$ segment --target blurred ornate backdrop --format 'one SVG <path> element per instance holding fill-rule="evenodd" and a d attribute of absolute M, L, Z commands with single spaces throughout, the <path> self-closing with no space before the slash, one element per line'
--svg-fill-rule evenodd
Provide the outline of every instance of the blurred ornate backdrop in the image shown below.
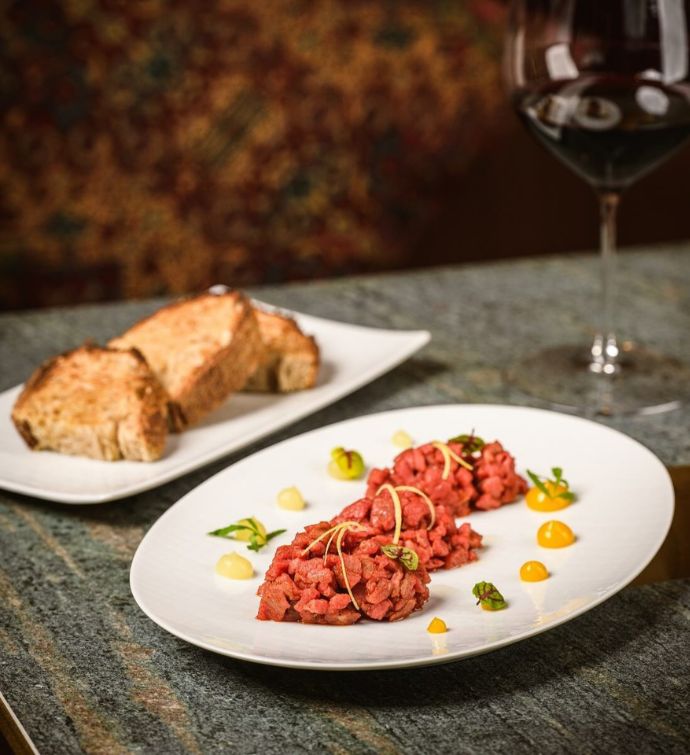
<path fill-rule="evenodd" d="M 597 211 L 589 189 L 523 133 L 506 103 L 500 79 L 500 59 L 506 0 L 262 0 L 208 0 L 200 4 L 181 0 L 64 0 L 57 4 L 25 0 L 1 4 L 0 15 L 0 309 L 191 291 L 218 282 L 234 285 L 594 247 Z M 630 191 L 623 204 L 620 232 L 623 244 L 690 237 L 687 203 L 690 150 L 685 151 Z"/>
<path fill-rule="evenodd" d="M 443 202 L 437 187 L 463 171 L 470 159 L 489 144 L 496 107 L 501 98 L 498 61 L 503 10 L 491 0 L 467 2 L 252 2 L 233 0 L 193 3 L 182 0 L 65 0 L 59 4 L 26 0 L 10 4 L 1 31 L 5 59 L 0 82 L 3 116 L 0 150 L 2 241 L 0 303 L 5 307 L 188 291 L 220 281 L 237 285 L 409 265 L 415 245 Z"/>

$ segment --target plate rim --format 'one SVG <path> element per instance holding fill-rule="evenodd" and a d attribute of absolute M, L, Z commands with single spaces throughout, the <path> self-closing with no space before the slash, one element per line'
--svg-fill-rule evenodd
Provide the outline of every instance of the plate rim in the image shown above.
<path fill-rule="evenodd" d="M 96 505 L 124 499 L 154 489 L 212 463 L 230 454 L 243 450 L 248 446 L 330 405 L 361 388 L 399 366 L 429 343 L 432 337 L 430 331 L 424 329 L 410 330 L 370 327 L 317 316 L 264 303 L 253 299 L 256 304 L 274 309 L 292 317 L 305 319 L 386 336 L 410 340 L 410 344 L 391 360 L 382 365 L 373 359 L 370 370 L 364 371 L 351 381 L 345 390 L 339 390 L 332 396 L 323 397 L 307 408 L 293 415 L 275 422 L 243 437 L 239 445 L 227 444 L 221 445 L 211 452 L 191 459 L 182 465 L 154 475 L 144 481 L 133 483 L 115 490 L 99 494 L 79 493 L 65 493 L 38 486 L 4 479 L 0 474 L 0 489 L 56 503 L 74 505 Z M 19 390 L 25 384 L 19 384 L 0 392 L 0 398 Z M 81 461 L 88 463 L 91 459 L 79 457 Z"/>
<path fill-rule="evenodd" d="M 581 416 L 544 408 L 512 404 L 454 403 L 409 406 L 368 413 L 332 422 L 279 441 L 253 453 L 251 457 L 270 452 L 283 445 L 333 426 L 353 423 L 361 419 L 411 410 L 460 408 L 465 407 L 499 410 L 534 412 L 562 417 L 597 427 L 623 438 L 639 447 L 661 470 L 670 500 L 667 518 L 660 530 L 660 535 L 647 555 L 634 570 L 613 589 L 605 592 L 586 605 L 561 618 L 555 620 L 546 626 L 528 630 L 488 644 L 474 652 L 450 653 L 446 655 L 384 662 L 331 662 L 319 665 L 300 661 L 278 661 L 247 653 L 226 650 L 205 642 L 193 639 L 167 622 L 155 616 L 146 608 L 140 592 L 134 582 L 138 562 L 142 559 L 141 552 L 147 537 L 153 528 L 188 498 L 242 461 L 236 461 L 205 480 L 184 495 L 164 511 L 147 530 L 134 553 L 130 567 L 129 582 L 130 590 L 139 609 L 155 624 L 178 639 L 208 652 L 246 662 L 269 666 L 321 672 L 351 672 L 418 668 L 459 662 L 465 659 L 482 655 L 542 634 L 575 619 L 605 602 L 630 584 L 648 565 L 656 555 L 665 541 L 671 526 L 675 512 L 675 491 L 668 468 L 655 453 L 640 441 L 621 431 Z"/>

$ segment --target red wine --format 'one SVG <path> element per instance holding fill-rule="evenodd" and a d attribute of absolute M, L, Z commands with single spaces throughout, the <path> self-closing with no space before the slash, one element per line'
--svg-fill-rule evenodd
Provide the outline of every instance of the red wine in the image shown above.
<path fill-rule="evenodd" d="M 620 191 L 671 155 L 690 135 L 690 92 L 663 85 L 654 81 L 593 75 L 573 80 L 556 82 L 538 90 L 517 93 L 514 99 L 518 113 L 530 131 L 553 153 L 597 189 L 605 191 Z"/>

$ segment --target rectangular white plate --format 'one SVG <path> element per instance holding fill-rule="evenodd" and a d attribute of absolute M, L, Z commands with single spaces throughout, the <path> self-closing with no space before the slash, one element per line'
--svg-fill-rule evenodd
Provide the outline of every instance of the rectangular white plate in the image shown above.
<path fill-rule="evenodd" d="M 235 394 L 201 424 L 179 435 L 170 435 L 164 458 L 154 463 L 131 462 L 105 462 L 47 452 L 32 452 L 25 445 L 11 422 L 11 410 L 22 386 L 0 393 L 0 488 L 59 502 L 79 504 L 100 503 L 125 497 L 156 487 L 241 448 L 347 395 L 401 363 L 431 340 L 428 331 L 395 331 L 362 327 L 289 312 L 305 332 L 315 336 L 321 350 L 322 365 L 317 385 L 313 389 L 286 395 L 252 394 Z"/>

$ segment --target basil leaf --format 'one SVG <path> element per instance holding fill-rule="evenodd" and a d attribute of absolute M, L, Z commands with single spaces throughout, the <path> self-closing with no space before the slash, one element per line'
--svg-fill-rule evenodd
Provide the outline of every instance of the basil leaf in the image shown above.
<path fill-rule="evenodd" d="M 257 552 L 269 542 L 273 538 L 285 532 L 285 529 L 279 529 L 264 535 L 259 528 L 258 522 L 253 518 L 246 518 L 246 523 L 240 524 L 233 524 L 207 533 L 208 535 L 230 539 L 235 539 L 231 534 L 240 531 L 248 531 L 250 534 L 247 548 L 252 551 Z"/>
<path fill-rule="evenodd" d="M 419 565 L 419 556 L 414 550 L 403 547 L 402 549 L 402 553 L 399 558 L 400 561 L 403 566 L 410 571 L 414 571 L 418 569 Z"/>
<path fill-rule="evenodd" d="M 500 610 L 506 607 L 507 603 L 498 589 L 491 582 L 478 582 L 472 589 L 473 594 L 477 599 L 477 605 L 481 604 L 483 608 L 490 610 Z"/>
<path fill-rule="evenodd" d="M 549 492 L 545 485 L 542 481 L 539 476 L 527 469 L 527 474 L 530 479 L 534 484 L 542 493 L 548 497 L 552 497 Z"/>
<path fill-rule="evenodd" d="M 259 543 L 259 535 L 253 533 L 249 541 L 247 548 L 252 551 L 257 552 L 266 544 L 264 543 Z"/>
<path fill-rule="evenodd" d="M 459 443 L 463 445 L 463 453 L 471 454 L 482 450 L 482 448 L 486 445 L 484 440 L 480 437 L 475 435 L 473 430 L 471 434 L 460 434 L 448 440 L 448 443 Z"/>
<path fill-rule="evenodd" d="M 559 497 L 569 502 L 575 501 L 575 494 L 568 490 L 569 484 L 567 480 L 562 477 L 563 471 L 561 467 L 553 467 L 551 471 L 553 475 L 553 479 L 547 479 L 545 484 L 539 476 L 527 469 L 527 475 L 537 488 L 548 498 L 554 499 Z M 564 488 L 561 492 L 553 492 L 559 487 Z M 547 486 L 551 486 L 551 491 Z"/>
<path fill-rule="evenodd" d="M 242 524 L 235 524 L 206 533 L 211 536 L 222 537 L 229 539 L 234 539 L 232 538 L 227 538 L 228 535 L 234 532 L 246 530 L 252 532 L 256 531 L 249 526 Z"/>
<path fill-rule="evenodd" d="M 258 523 L 253 517 L 251 517 L 246 520 L 250 529 L 260 535 L 260 531 Z"/>
<path fill-rule="evenodd" d="M 381 549 L 384 554 L 385 555 L 394 560 L 398 559 L 401 554 L 402 547 L 392 544 L 382 545 Z"/>
<path fill-rule="evenodd" d="M 399 560 L 403 567 L 411 571 L 415 571 L 419 566 L 419 556 L 414 550 L 401 546 L 393 544 L 381 545 L 381 550 L 385 555 L 393 560 Z"/>

